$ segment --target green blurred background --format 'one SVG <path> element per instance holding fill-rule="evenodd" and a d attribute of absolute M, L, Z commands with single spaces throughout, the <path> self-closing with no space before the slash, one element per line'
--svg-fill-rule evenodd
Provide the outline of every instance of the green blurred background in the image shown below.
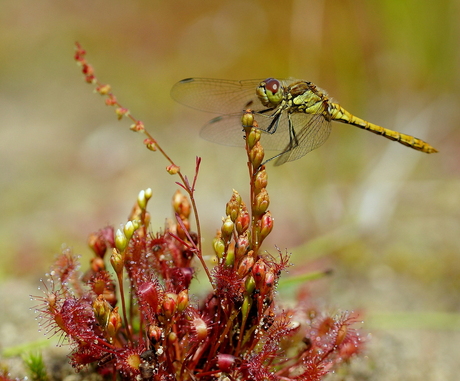
<path fill-rule="evenodd" d="M 328 142 L 302 159 L 279 167 L 269 166 L 269 193 L 276 226 L 265 247 L 274 253 L 273 244 L 294 253 L 291 274 L 332 267 L 334 275 L 309 287 L 313 296 L 325 296 L 329 308 L 363 310 L 366 330 L 373 333 L 369 352 L 355 373 L 373 380 L 455 380 L 460 370 L 458 358 L 460 289 L 460 170 L 458 146 L 460 142 L 460 1 L 450 0 L 426 1 L 413 0 L 205 1 L 58 1 L 4 0 L 0 2 L 0 152 L 1 158 L 0 291 L 6 311 L 0 321 L 2 349 L 40 337 L 26 303 L 63 242 L 87 259 L 86 235 L 106 225 L 124 223 L 139 190 L 152 187 L 154 196 L 150 203 L 153 230 L 163 227 L 166 219 L 171 217 L 170 200 L 177 186 L 164 169 L 167 164 L 160 154 L 147 151 L 142 144 L 142 136 L 131 133 L 127 119 L 120 122 L 83 78 L 73 59 L 74 41 L 81 42 L 101 81 L 111 84 L 118 98 L 147 128 L 191 178 L 196 155 L 203 159 L 196 195 L 208 249 L 234 187 L 247 199 L 248 187 L 244 153 L 241 149 L 214 145 L 199 138 L 200 126 L 213 116 L 177 105 L 168 94 L 174 82 L 187 77 L 209 77 L 235 79 L 294 77 L 314 82 L 349 111 L 373 123 L 422 138 L 441 151 L 433 155 L 423 154 L 350 126 L 335 123 Z M 16 328 L 18 320 L 28 328 Z"/>

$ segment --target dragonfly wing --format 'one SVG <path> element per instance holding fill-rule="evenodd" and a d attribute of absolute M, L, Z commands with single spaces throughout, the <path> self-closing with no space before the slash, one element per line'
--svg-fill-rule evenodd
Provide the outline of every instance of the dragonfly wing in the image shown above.
<path fill-rule="evenodd" d="M 202 78 L 189 78 L 178 82 L 173 87 L 171 91 L 172 98 L 183 105 L 199 110 L 215 113 L 224 114 L 230 114 L 250 108 L 256 111 L 260 110 L 264 108 L 260 102 L 256 94 L 256 90 L 262 80 L 258 79 L 254 80 L 242 80 L 244 81 Z"/>
<path fill-rule="evenodd" d="M 235 113 L 233 114 L 222 115 L 212 119 L 204 126 L 200 132 L 201 137 L 209 141 L 220 144 L 231 146 L 245 146 L 244 133 L 241 120 L 244 113 Z M 286 147 L 289 141 L 288 120 L 286 112 L 277 120 L 272 116 L 256 113 L 255 116 L 259 128 L 262 132 L 261 143 L 265 150 L 283 151 Z M 265 131 L 270 127 L 272 123 L 276 123 L 276 133 L 269 133 Z"/>
<path fill-rule="evenodd" d="M 244 146 L 245 142 L 244 137 L 245 133 L 244 133 L 241 120 L 243 113 L 237 113 L 233 114 L 230 114 L 219 116 L 210 120 L 206 125 L 204 125 L 200 132 L 200 136 L 206 140 L 216 143 L 231 146 Z"/>
<path fill-rule="evenodd" d="M 301 113 L 291 114 L 291 122 L 296 134 L 297 140 L 297 144 L 293 144 L 289 139 L 284 151 L 276 161 L 274 165 L 278 166 L 287 162 L 296 160 L 322 145 L 330 135 L 331 129 L 331 122 L 328 120 L 320 113 L 312 115 L 308 115 Z"/>
<path fill-rule="evenodd" d="M 258 124 L 259 129 L 262 131 L 261 139 L 261 143 L 265 150 L 284 151 L 290 140 L 289 135 L 289 121 L 287 112 L 283 112 L 277 120 L 275 116 L 268 116 L 264 114 L 257 114 L 256 112 L 255 119 Z M 268 131 L 272 131 L 272 133 L 266 132 Z"/>

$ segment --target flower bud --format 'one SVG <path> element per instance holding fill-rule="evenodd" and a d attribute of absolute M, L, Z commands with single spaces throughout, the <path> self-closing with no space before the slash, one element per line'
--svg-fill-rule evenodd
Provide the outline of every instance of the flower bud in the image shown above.
<path fill-rule="evenodd" d="M 112 308 L 108 302 L 106 301 L 102 295 L 99 295 L 94 301 L 92 306 L 93 308 L 94 315 L 101 329 L 105 330 L 107 326 Z"/>
<path fill-rule="evenodd" d="M 254 265 L 254 257 L 251 255 L 247 255 L 245 256 L 244 256 L 239 265 L 237 271 L 237 273 L 240 278 L 244 278 L 252 269 Z"/>
<path fill-rule="evenodd" d="M 238 216 L 240 208 L 241 201 L 241 197 L 237 191 L 233 189 L 233 193 L 231 198 L 229 202 L 227 203 L 226 208 L 226 215 L 230 217 L 233 222 L 235 221 Z"/>
<path fill-rule="evenodd" d="M 95 272 L 96 273 L 105 270 L 105 263 L 103 259 L 99 257 L 95 257 L 90 260 L 90 265 L 91 271 Z"/>
<path fill-rule="evenodd" d="M 222 239 L 217 237 L 213 239 L 213 247 L 215 252 L 219 259 L 221 259 L 225 250 L 225 245 Z"/>
<path fill-rule="evenodd" d="M 166 168 L 167 172 L 172 175 L 176 174 L 180 171 L 180 167 L 176 165 L 171 165 L 167 167 Z"/>
<path fill-rule="evenodd" d="M 137 200 L 139 207 L 143 210 L 145 210 L 146 209 L 147 201 L 145 197 L 145 191 L 143 190 L 141 190 L 138 195 L 138 199 Z"/>
<path fill-rule="evenodd" d="M 101 85 L 97 87 L 96 86 L 96 90 L 99 94 L 103 95 L 107 95 L 111 90 L 111 86 L 108 84 L 104 85 Z"/>
<path fill-rule="evenodd" d="M 122 254 L 117 251 L 118 250 L 114 248 L 112 251 L 112 254 L 110 260 L 112 266 L 114 270 L 118 275 L 122 273 L 124 263 Z"/>
<path fill-rule="evenodd" d="M 148 336 L 152 343 L 155 344 L 159 342 L 160 342 L 162 335 L 162 329 L 159 327 L 155 325 L 150 325 L 148 329 Z"/>
<path fill-rule="evenodd" d="M 152 150 L 150 151 L 155 151 L 157 150 L 156 145 L 156 141 L 154 139 L 148 138 L 146 140 L 145 138 L 143 142 L 147 149 Z"/>
<path fill-rule="evenodd" d="M 115 307 L 110 313 L 106 331 L 109 336 L 109 337 L 113 339 L 117 334 L 122 325 L 122 320 L 120 315 L 118 312 L 118 307 Z"/>
<path fill-rule="evenodd" d="M 84 74 L 89 75 L 94 75 L 94 67 L 93 69 L 92 65 L 85 63 L 83 66 L 82 71 Z"/>
<path fill-rule="evenodd" d="M 260 289 L 260 287 L 263 281 L 264 282 L 267 270 L 267 266 L 263 260 L 264 259 L 259 259 L 255 264 L 252 269 L 252 274 L 256 282 L 256 284 Z"/>
<path fill-rule="evenodd" d="M 246 128 L 248 127 L 252 127 L 252 126 L 254 122 L 254 115 L 252 111 L 246 110 L 248 111 L 245 111 L 242 117 L 242 126 Z"/>
<path fill-rule="evenodd" d="M 132 221 L 128 221 L 124 226 L 123 228 L 123 232 L 127 239 L 130 240 L 134 233 L 135 229 L 134 225 Z"/>
<path fill-rule="evenodd" d="M 128 240 L 122 230 L 118 229 L 115 234 L 115 246 L 118 250 L 119 252 L 123 252 L 127 246 L 128 244 Z"/>
<path fill-rule="evenodd" d="M 124 117 L 122 116 L 127 116 L 129 115 L 129 111 L 128 109 L 119 107 L 115 110 L 118 120 L 120 120 Z"/>
<path fill-rule="evenodd" d="M 174 212 L 175 211 L 184 221 L 184 218 L 188 218 L 190 214 L 191 208 L 191 206 L 186 196 L 183 195 L 180 191 L 181 190 L 177 190 L 173 196 L 172 204 Z"/>
<path fill-rule="evenodd" d="M 264 187 L 256 196 L 254 202 L 253 210 L 254 214 L 259 215 L 263 214 L 268 208 L 269 204 L 269 197 L 268 193 Z"/>
<path fill-rule="evenodd" d="M 245 255 L 248 249 L 250 244 L 249 240 L 248 231 L 247 231 L 240 235 L 237 239 L 237 243 L 236 241 L 235 249 L 236 259 L 238 259 L 238 260 Z"/>
<path fill-rule="evenodd" d="M 265 169 L 265 166 L 262 166 L 258 172 L 256 174 L 254 182 L 255 194 L 259 193 L 262 189 L 267 187 L 268 182 L 268 178 L 267 173 Z"/>
<path fill-rule="evenodd" d="M 247 136 L 247 144 L 250 150 L 252 150 L 256 143 L 259 142 L 260 138 L 261 138 L 261 134 L 260 130 L 253 128 L 252 128 L 250 132 Z"/>
<path fill-rule="evenodd" d="M 189 303 L 189 298 L 188 291 L 189 290 L 185 289 L 181 291 L 180 291 L 177 297 L 177 308 L 178 312 L 180 312 L 184 311 L 187 307 Z"/>
<path fill-rule="evenodd" d="M 221 229 L 222 234 L 222 238 L 224 242 L 225 243 L 229 241 L 233 232 L 234 224 L 229 216 L 227 216 L 227 217 L 223 222 Z"/>
<path fill-rule="evenodd" d="M 167 293 L 164 299 L 162 306 L 163 312 L 166 318 L 169 319 L 174 315 L 177 309 L 177 294 L 171 293 Z"/>
<path fill-rule="evenodd" d="M 103 258 L 105 254 L 107 249 L 107 245 L 105 240 L 101 232 L 96 232 L 98 233 L 93 233 L 89 235 L 88 241 L 88 245 L 99 258 Z"/>
<path fill-rule="evenodd" d="M 273 225 L 274 219 L 269 211 L 267 211 L 262 217 L 260 221 L 260 232 L 259 236 L 260 240 L 259 244 L 269 235 L 273 228 Z"/>
<path fill-rule="evenodd" d="M 244 233 L 249 227 L 250 223 L 250 216 L 245 206 L 241 208 L 241 210 L 236 220 L 235 219 L 235 224 L 238 235 L 240 235 Z"/>
<path fill-rule="evenodd" d="M 108 94 L 106 99 L 105 100 L 105 104 L 108 106 L 113 106 L 117 104 L 117 100 L 115 96 L 112 94 Z"/>
<path fill-rule="evenodd" d="M 130 129 L 133 131 L 137 132 L 141 132 L 145 131 L 145 128 L 143 122 L 139 121 L 136 122 L 136 123 L 130 126 Z"/>
<path fill-rule="evenodd" d="M 269 294 L 272 290 L 275 283 L 276 279 L 275 275 L 272 270 L 268 270 L 265 276 L 264 280 L 260 288 L 260 295 L 263 297 Z"/>
<path fill-rule="evenodd" d="M 188 219 L 184 218 L 185 219 L 181 219 L 182 223 L 182 225 L 178 224 L 176 226 L 176 230 L 177 234 L 181 239 L 185 240 L 187 237 L 187 235 L 185 231 L 184 232 L 184 227 L 187 232 L 190 231 L 190 222 Z"/>
<path fill-rule="evenodd" d="M 147 188 L 146 190 L 145 188 L 144 194 L 145 198 L 147 201 L 152 197 L 153 193 L 151 188 Z"/>
<path fill-rule="evenodd" d="M 254 170 L 257 170 L 260 166 L 263 160 L 264 156 L 264 152 L 263 148 L 260 143 L 261 142 L 257 142 L 254 146 L 249 152 L 249 158 Z"/>

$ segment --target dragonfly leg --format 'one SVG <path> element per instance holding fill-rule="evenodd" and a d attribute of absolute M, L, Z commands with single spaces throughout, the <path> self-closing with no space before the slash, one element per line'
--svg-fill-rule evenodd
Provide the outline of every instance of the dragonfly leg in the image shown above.
<path fill-rule="evenodd" d="M 268 133 L 273 134 L 275 133 L 278 127 L 281 114 L 277 113 L 274 117 L 267 129 L 263 130 Z"/>
<path fill-rule="evenodd" d="M 289 138 L 289 142 L 285 149 L 283 151 L 276 155 L 268 159 L 261 164 L 261 166 L 272 160 L 280 157 L 285 154 L 286 154 L 298 146 L 299 143 L 297 138 L 296 133 L 291 120 L 290 115 L 288 115 L 288 122 Z M 275 130 L 276 132 L 276 127 Z"/>
<path fill-rule="evenodd" d="M 295 130 L 291 121 L 290 114 L 288 116 L 289 138 L 290 138 L 289 146 L 288 144 L 289 149 L 286 149 L 285 152 L 294 148 L 298 146 L 299 143 L 297 138 Z"/>

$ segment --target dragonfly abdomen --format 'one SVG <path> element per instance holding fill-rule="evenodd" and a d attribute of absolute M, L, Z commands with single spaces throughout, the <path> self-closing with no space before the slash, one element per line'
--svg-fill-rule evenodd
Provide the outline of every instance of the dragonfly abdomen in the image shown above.
<path fill-rule="evenodd" d="M 330 103 L 329 110 L 332 120 L 347 123 L 385 137 L 391 140 L 396 141 L 404 145 L 419 151 L 427 153 L 433 153 L 438 152 L 435 148 L 422 140 L 415 137 L 384 128 L 366 121 L 351 114 L 338 104 Z"/>

